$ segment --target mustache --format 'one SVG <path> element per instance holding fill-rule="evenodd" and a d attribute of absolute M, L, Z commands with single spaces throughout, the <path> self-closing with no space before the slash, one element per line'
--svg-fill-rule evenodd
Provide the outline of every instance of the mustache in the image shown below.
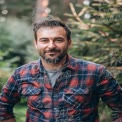
<path fill-rule="evenodd" d="M 60 52 L 60 50 L 58 49 L 52 48 L 54 49 L 47 50 L 43 53 L 55 52 Z"/>

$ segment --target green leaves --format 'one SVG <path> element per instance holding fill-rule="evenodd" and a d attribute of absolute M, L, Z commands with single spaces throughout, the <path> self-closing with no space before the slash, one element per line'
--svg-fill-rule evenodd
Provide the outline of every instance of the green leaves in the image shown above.
<path fill-rule="evenodd" d="M 33 38 L 31 26 L 30 26 L 25 22 L 21 20 L 13 18 L 8 18 L 6 21 L 1 24 L 0 25 L 0 36 L 1 34 L 0 39 L 0 59 L 1 61 L 0 66 L 5 66 L 6 63 L 6 67 L 11 67 L 21 65 L 25 62 L 26 62 L 25 56 L 28 55 L 27 47 L 31 45 L 32 45 Z"/>

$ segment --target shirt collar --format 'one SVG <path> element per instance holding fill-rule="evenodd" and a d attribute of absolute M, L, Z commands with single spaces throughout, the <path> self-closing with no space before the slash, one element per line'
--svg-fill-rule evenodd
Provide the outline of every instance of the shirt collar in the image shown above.
<path fill-rule="evenodd" d="M 67 69 L 68 68 L 72 70 L 74 70 L 78 69 L 78 64 L 76 63 L 77 61 L 78 60 L 74 58 L 68 54 L 67 57 L 67 59 L 65 64 L 63 68 L 63 69 Z M 46 72 L 42 64 L 41 58 L 39 59 L 38 60 L 38 67 L 39 69 L 38 70 L 43 73 L 45 73 Z"/>
<path fill-rule="evenodd" d="M 78 69 L 77 59 L 72 57 L 71 55 L 67 55 L 67 61 L 65 67 L 70 68 L 68 69 L 74 70 Z"/>

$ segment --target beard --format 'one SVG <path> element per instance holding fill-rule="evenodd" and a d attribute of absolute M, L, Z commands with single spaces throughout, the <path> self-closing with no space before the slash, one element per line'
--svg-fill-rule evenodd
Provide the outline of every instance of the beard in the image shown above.
<path fill-rule="evenodd" d="M 67 54 L 68 48 L 66 48 L 65 51 L 64 49 L 62 53 L 61 50 L 53 48 L 54 49 L 47 50 L 49 51 L 44 51 L 43 53 L 39 52 L 39 53 L 43 60 L 44 60 L 48 63 L 56 64 L 63 60 L 63 59 Z M 55 58 L 49 58 L 47 55 L 46 57 L 46 53 L 59 53 L 59 55 Z M 51 56 L 51 55 L 50 54 L 50 56 Z M 53 56 L 52 55 L 52 57 L 53 57 Z"/>

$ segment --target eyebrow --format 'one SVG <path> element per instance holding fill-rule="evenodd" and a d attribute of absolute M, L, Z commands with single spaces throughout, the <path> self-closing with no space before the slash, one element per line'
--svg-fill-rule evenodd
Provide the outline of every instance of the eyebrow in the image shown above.
<path fill-rule="evenodd" d="M 54 39 L 65 39 L 62 37 L 53 37 L 55 38 L 51 38 Z M 50 39 L 47 37 L 41 37 L 43 38 L 39 38 L 39 40 L 42 39 Z"/>
<path fill-rule="evenodd" d="M 55 37 L 57 38 L 53 38 L 56 39 L 65 39 L 62 37 Z"/>

